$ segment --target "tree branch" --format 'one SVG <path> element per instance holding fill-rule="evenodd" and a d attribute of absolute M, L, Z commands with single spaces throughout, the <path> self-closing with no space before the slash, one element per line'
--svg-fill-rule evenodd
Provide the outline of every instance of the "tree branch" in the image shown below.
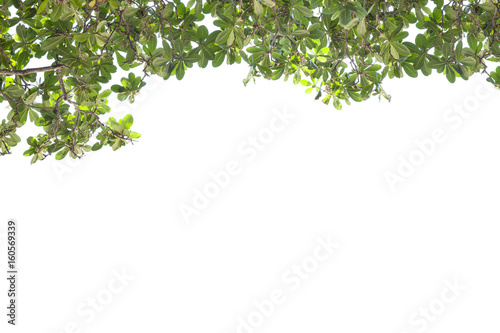
<path fill-rule="evenodd" d="M 60 68 L 65 66 L 62 64 L 58 64 L 58 65 L 43 67 L 20 70 L 2 69 L 0 69 L 0 75 L 21 75 L 19 76 L 35 73 L 41 72 L 52 71 Z"/>

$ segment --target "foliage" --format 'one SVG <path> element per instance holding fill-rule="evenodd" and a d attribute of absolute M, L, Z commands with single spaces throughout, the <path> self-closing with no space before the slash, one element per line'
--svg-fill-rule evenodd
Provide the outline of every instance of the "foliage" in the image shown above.
<path fill-rule="evenodd" d="M 483 1 L 403 0 L 380 1 L 375 0 L 191 0 L 186 3 L 176 0 L 135 1 L 103 0 L 22 0 L 0 1 L 0 100 L 9 103 L 9 113 L 0 125 L 0 146 L 2 154 L 7 154 L 22 140 L 15 132 L 29 121 L 41 128 L 42 133 L 27 139 L 29 147 L 23 155 L 32 156 L 33 163 L 55 153 L 58 160 L 68 155 L 76 159 L 91 150 L 97 150 L 107 145 L 115 150 L 141 136 L 130 129 L 133 119 L 131 114 L 120 120 L 102 118 L 109 111 L 108 96 L 114 92 L 119 100 L 133 102 L 148 75 L 158 75 L 165 79 L 172 77 L 182 80 L 189 68 L 246 62 L 250 68 L 245 84 L 257 77 L 274 80 L 292 78 L 293 82 L 307 87 L 306 93 L 315 92 L 315 98 L 340 110 L 342 102 L 361 101 L 373 96 L 391 98 L 382 87 L 383 78 L 429 75 L 434 71 L 443 75 L 452 83 L 458 78 L 467 80 L 475 71 L 487 73 L 489 82 L 500 87 L 500 67 L 489 71 L 487 65 L 499 61 L 499 4 L 494 0 Z M 129 73 L 119 83 L 112 80 L 118 66 Z M 46 67 L 33 67 L 34 60 L 45 63 Z M 409 32 L 417 32 L 410 38 Z"/>

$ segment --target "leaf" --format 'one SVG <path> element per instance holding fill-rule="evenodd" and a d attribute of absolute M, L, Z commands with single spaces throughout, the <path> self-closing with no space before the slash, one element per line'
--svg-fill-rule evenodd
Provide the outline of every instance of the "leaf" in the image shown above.
<path fill-rule="evenodd" d="M 103 47 L 107 42 L 107 38 L 104 37 L 99 35 L 95 35 L 96 43 L 99 45 L 97 46 Z"/>
<path fill-rule="evenodd" d="M 60 160 L 62 159 L 68 154 L 69 150 L 66 146 L 65 148 L 64 148 L 56 154 L 56 160 Z"/>
<path fill-rule="evenodd" d="M 355 26 L 358 20 L 358 18 L 356 17 L 352 19 L 344 28 L 346 29 L 350 29 Z"/>
<path fill-rule="evenodd" d="M 390 48 L 390 52 L 392 56 L 396 59 L 399 59 L 399 54 L 394 46 L 391 43 Z"/>
<path fill-rule="evenodd" d="M 30 121 L 34 122 L 38 120 L 38 118 L 39 118 L 41 117 L 37 115 L 39 114 L 34 111 L 30 109 L 29 111 L 30 117 Z"/>
<path fill-rule="evenodd" d="M 47 5 L 48 4 L 48 0 L 44 0 L 41 4 L 37 11 L 37 14 L 41 14 Z"/>
<path fill-rule="evenodd" d="M 35 151 L 35 149 L 34 148 L 30 148 L 24 152 L 23 155 L 24 156 L 31 156 Z"/>
<path fill-rule="evenodd" d="M 460 60 L 460 64 L 461 63 L 467 66 L 475 66 L 476 64 L 476 59 L 470 56 L 469 56 Z"/>
<path fill-rule="evenodd" d="M 453 9 L 452 7 L 448 6 L 445 9 L 445 13 L 447 17 L 453 20 L 455 20 L 457 18 L 457 14 Z"/>
<path fill-rule="evenodd" d="M 419 22 L 424 23 L 425 21 L 425 17 L 420 8 L 421 7 L 415 7 L 416 16 Z"/>
<path fill-rule="evenodd" d="M 254 10 L 255 14 L 259 16 L 263 14 L 264 10 L 262 5 L 261 5 L 259 1 L 255 0 L 253 1 L 254 3 Z"/>
<path fill-rule="evenodd" d="M 486 11 L 491 12 L 495 12 L 495 6 L 489 2 L 486 2 L 482 4 L 479 4 L 479 8 L 480 7 Z"/>
<path fill-rule="evenodd" d="M 418 73 L 417 70 L 414 69 L 413 66 L 408 63 L 403 63 L 403 68 L 407 75 L 413 78 L 414 78 L 418 77 Z"/>
<path fill-rule="evenodd" d="M 221 52 L 216 53 L 215 58 L 212 62 L 212 66 L 215 68 L 220 66 L 223 62 L 225 58 L 225 52 L 223 51 L 219 51 Z"/>
<path fill-rule="evenodd" d="M 450 83 L 454 83 L 456 79 L 456 76 L 454 72 L 452 67 L 450 65 L 446 65 L 446 76 L 448 80 Z"/>
<path fill-rule="evenodd" d="M 10 86 L 6 88 L 3 92 L 9 97 L 12 99 L 18 99 L 23 96 L 23 95 L 25 91 L 18 85 L 10 85 Z"/>
<path fill-rule="evenodd" d="M 442 52 L 445 58 L 449 58 L 451 56 L 452 52 L 452 45 L 448 43 L 446 43 L 442 45 Z"/>
<path fill-rule="evenodd" d="M 293 36 L 298 37 L 306 37 L 310 35 L 310 32 L 306 30 L 300 29 L 293 31 L 292 34 Z"/>
<path fill-rule="evenodd" d="M 403 56 L 407 56 L 411 53 L 409 49 L 404 45 L 400 43 L 396 42 L 392 42 L 391 45 L 397 52 L 399 55 Z"/>
<path fill-rule="evenodd" d="M 131 68 L 130 67 L 128 63 L 125 63 L 126 59 L 118 52 L 116 52 L 117 60 L 118 63 L 121 68 L 127 71 Z"/>
<path fill-rule="evenodd" d="M 101 20 L 97 26 L 96 29 L 97 32 L 108 23 L 106 20 Z"/>
<path fill-rule="evenodd" d="M 222 44 L 226 43 L 229 38 L 230 34 L 232 33 L 232 29 L 226 29 L 218 34 L 216 39 L 215 42 L 217 44 Z"/>
<path fill-rule="evenodd" d="M 33 104 L 33 103 L 35 100 L 38 94 L 36 91 L 35 92 L 29 95 L 26 99 L 25 103 L 29 105 Z"/>
<path fill-rule="evenodd" d="M 157 67 L 161 67 L 166 64 L 169 60 L 169 59 L 164 58 L 160 57 L 153 59 L 153 66 Z"/>
<path fill-rule="evenodd" d="M 419 70 L 423 68 L 425 66 L 426 62 L 426 55 L 427 54 L 423 53 L 419 55 L 418 56 L 415 61 L 413 65 L 413 66 L 415 70 Z"/>
<path fill-rule="evenodd" d="M 87 40 L 90 36 L 90 34 L 88 33 L 84 33 L 80 34 L 77 34 L 72 37 L 76 40 L 75 41 L 79 42 L 83 42 L 87 41 Z"/>
<path fill-rule="evenodd" d="M 140 134 L 136 132 L 131 131 L 130 134 L 130 138 L 135 139 L 137 139 L 141 137 L 141 134 Z"/>
<path fill-rule="evenodd" d="M 422 49 L 426 49 L 427 47 L 427 39 L 424 34 L 419 34 L 416 36 L 415 43 L 418 47 Z"/>
<path fill-rule="evenodd" d="M 339 23 L 344 27 L 351 22 L 352 18 L 352 15 L 350 10 L 346 8 L 344 8 L 338 13 Z"/>
<path fill-rule="evenodd" d="M 134 120 L 132 115 L 129 114 L 125 116 L 120 122 L 126 129 L 130 129 L 130 128 L 132 125 Z"/>
<path fill-rule="evenodd" d="M 52 10 L 52 11 L 50 14 L 50 19 L 55 22 L 58 21 L 62 14 L 63 8 L 63 4 L 60 3 L 58 4 L 53 5 Z"/>
<path fill-rule="evenodd" d="M 357 28 L 357 32 L 358 34 L 363 36 L 366 32 L 366 26 L 365 21 L 363 18 L 358 24 Z"/>
<path fill-rule="evenodd" d="M 41 43 L 41 49 L 44 51 L 49 51 L 54 49 L 60 44 L 61 44 L 65 37 L 63 36 L 53 36 L 55 37 L 50 37 Z"/>
<path fill-rule="evenodd" d="M 128 7 L 126 11 L 124 13 L 125 18 L 128 18 L 133 16 L 138 12 L 140 8 Z"/>
<path fill-rule="evenodd" d="M 314 15 L 312 11 L 308 8 L 303 6 L 297 5 L 296 5 L 293 7 L 295 11 L 296 11 L 301 15 L 307 18 L 311 18 Z"/>
<path fill-rule="evenodd" d="M 460 40 L 457 44 L 455 48 L 455 55 L 458 60 L 459 57 L 460 59 L 462 55 L 463 45 L 462 40 Z"/>
<path fill-rule="evenodd" d="M 275 3 L 271 0 L 262 0 L 262 3 L 266 5 L 266 6 L 273 7 L 275 6 Z"/>
<path fill-rule="evenodd" d="M 232 45 L 235 39 L 234 31 L 232 29 L 227 40 L 227 45 L 230 46 Z"/>
<path fill-rule="evenodd" d="M 185 74 L 184 64 L 181 60 L 178 65 L 176 69 L 176 77 L 178 80 L 182 80 Z"/>

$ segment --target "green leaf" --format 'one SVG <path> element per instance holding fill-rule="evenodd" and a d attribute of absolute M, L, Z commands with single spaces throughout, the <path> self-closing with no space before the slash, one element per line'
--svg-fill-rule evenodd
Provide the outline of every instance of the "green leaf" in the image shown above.
<path fill-rule="evenodd" d="M 26 99 L 25 103 L 29 105 L 33 104 L 33 103 L 35 100 L 38 94 L 36 91 L 35 92 L 29 95 Z"/>
<path fill-rule="evenodd" d="M 264 12 L 264 11 L 263 7 L 259 1 L 255 0 L 253 1 L 254 5 L 254 10 L 255 14 L 259 16 L 263 14 Z"/>
<path fill-rule="evenodd" d="M 125 127 L 123 128 L 129 129 L 132 125 L 134 120 L 132 115 L 129 114 L 125 116 L 120 122 L 121 125 Z"/>
<path fill-rule="evenodd" d="M 126 59 L 118 52 L 116 52 L 117 61 L 120 67 L 125 70 L 128 71 L 130 68 L 129 64 L 125 63 Z"/>
<path fill-rule="evenodd" d="M 167 63 L 170 60 L 165 58 L 159 57 L 158 57 L 153 60 L 153 66 L 157 67 L 161 67 Z"/>
<path fill-rule="evenodd" d="M 31 122 L 36 122 L 39 118 L 39 117 L 38 113 L 30 109 L 29 110 L 29 117 Z"/>
<path fill-rule="evenodd" d="M 30 148 L 24 152 L 23 155 L 24 156 L 31 156 L 35 151 L 35 149 L 34 148 Z"/>
<path fill-rule="evenodd" d="M 413 66 L 408 63 L 403 63 L 403 68 L 407 75 L 413 78 L 419 77 L 418 76 L 418 71 L 413 68 Z"/>
<path fill-rule="evenodd" d="M 223 51 L 219 51 L 221 52 L 216 53 L 215 58 L 212 63 L 212 66 L 215 68 L 220 66 L 223 62 L 225 58 L 225 52 Z"/>
<path fill-rule="evenodd" d="M 399 59 L 399 54 L 394 46 L 391 43 L 390 48 L 390 52 L 392 56 L 396 59 Z"/>
<path fill-rule="evenodd" d="M 128 18 L 133 16 L 138 12 L 140 8 L 130 7 L 128 7 L 124 13 L 125 18 Z"/>
<path fill-rule="evenodd" d="M 358 20 L 358 18 L 356 17 L 352 19 L 344 28 L 346 29 L 350 29 L 355 26 Z"/>
<path fill-rule="evenodd" d="M 41 49 L 44 51 L 49 51 L 54 49 L 60 44 L 61 44 L 65 37 L 63 36 L 53 36 L 55 37 L 50 37 L 41 43 Z"/>
<path fill-rule="evenodd" d="M 130 134 L 130 138 L 135 139 L 137 139 L 141 137 L 141 134 L 140 134 L 136 132 L 131 131 Z"/>
<path fill-rule="evenodd" d="M 90 34 L 88 33 L 81 33 L 83 34 L 78 34 L 74 35 L 74 37 L 75 41 L 79 42 L 83 42 L 87 41 L 90 36 Z"/>
<path fill-rule="evenodd" d="M 425 66 L 426 62 L 426 55 L 425 53 L 421 53 L 423 54 L 418 55 L 413 65 L 413 66 L 415 70 L 419 70 L 421 69 Z"/>
<path fill-rule="evenodd" d="M 363 36 L 366 32 L 366 26 L 365 21 L 363 18 L 358 24 L 357 28 L 357 32 L 358 34 Z"/>
<path fill-rule="evenodd" d="M 352 14 L 350 10 L 346 8 L 344 8 L 339 12 L 337 14 L 338 19 L 339 17 L 339 23 L 344 27 L 350 23 L 352 19 Z"/>
<path fill-rule="evenodd" d="M 68 154 L 69 150 L 69 149 L 65 147 L 66 148 L 64 148 L 56 154 L 56 160 L 60 160 L 62 159 Z"/>
<path fill-rule="evenodd" d="M 416 36 L 415 43 L 418 47 L 422 49 L 426 49 L 427 47 L 427 39 L 424 34 L 419 34 Z"/>
<path fill-rule="evenodd" d="M 235 39 L 234 31 L 232 29 L 228 37 L 227 41 L 227 45 L 230 46 L 232 45 Z"/>
<path fill-rule="evenodd" d="M 18 99 L 23 96 L 25 91 L 18 85 L 10 85 L 10 86 L 6 88 L 3 92 L 9 97 L 13 99 Z"/>
<path fill-rule="evenodd" d="M 218 34 L 216 39 L 215 42 L 217 44 L 223 44 L 227 42 L 229 38 L 229 37 L 233 31 L 232 29 L 226 29 Z"/>
<path fill-rule="evenodd" d="M 399 55 L 403 56 L 407 56 L 411 53 L 407 46 L 397 42 L 392 42 L 391 45 L 397 52 Z M 392 51 L 392 48 L 391 49 Z"/>
<path fill-rule="evenodd" d="M 50 14 L 50 19 L 55 22 L 58 21 L 62 14 L 63 10 L 63 4 L 59 3 L 60 4 L 54 4 L 52 8 L 52 12 Z"/>
<path fill-rule="evenodd" d="M 48 0 L 44 0 L 39 7 L 37 11 L 37 14 L 41 14 L 47 5 L 48 4 Z"/>
<path fill-rule="evenodd" d="M 476 59 L 470 56 L 469 56 L 460 60 L 460 64 L 461 63 L 467 66 L 475 66 L 476 64 Z"/>
<path fill-rule="evenodd" d="M 458 60 L 459 57 L 460 59 L 462 55 L 463 45 L 462 40 L 461 40 L 456 44 L 455 51 L 455 55 Z"/>
<path fill-rule="evenodd" d="M 185 74 L 184 64 L 181 60 L 176 68 L 176 72 L 175 72 L 177 80 L 182 80 Z"/>
<path fill-rule="evenodd" d="M 307 18 L 311 18 L 314 15 L 312 11 L 308 8 L 303 6 L 297 5 L 296 5 L 293 7 L 295 11 L 296 11 L 301 15 Z"/>
<path fill-rule="evenodd" d="M 425 21 L 425 17 L 420 8 L 421 7 L 415 7 L 416 16 L 419 22 L 424 23 Z"/>
<path fill-rule="evenodd" d="M 448 18 L 454 20 L 457 18 L 457 14 L 453 9 L 452 7 L 448 6 L 445 9 L 445 13 Z"/>
<path fill-rule="evenodd" d="M 296 30 L 292 32 L 292 35 L 298 37 L 308 37 L 310 34 L 310 32 L 306 30 L 300 29 L 298 30 Z"/>
<path fill-rule="evenodd" d="M 452 45 L 448 43 L 446 43 L 442 45 L 442 52 L 445 58 L 449 58 L 451 56 L 452 52 Z"/>
<path fill-rule="evenodd" d="M 455 73 L 453 69 L 450 65 L 446 65 L 446 77 L 450 83 L 454 83 L 456 79 L 456 77 Z"/>

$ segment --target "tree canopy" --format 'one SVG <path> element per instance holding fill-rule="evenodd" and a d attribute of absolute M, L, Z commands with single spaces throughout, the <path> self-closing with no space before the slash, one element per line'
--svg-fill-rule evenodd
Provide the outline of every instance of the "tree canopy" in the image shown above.
<path fill-rule="evenodd" d="M 500 6 L 495 0 L 482 1 L 404 0 L 189 0 L 126 1 L 112 0 L 23 0 L 0 1 L 0 102 L 8 102 L 8 110 L 0 125 L 0 155 L 9 154 L 22 140 L 16 131 L 29 121 L 40 129 L 26 140 L 30 147 L 24 153 L 33 163 L 54 154 L 57 160 L 68 155 L 77 158 L 108 145 L 114 150 L 139 138 L 140 134 L 132 131 L 133 117 L 128 115 L 118 120 L 105 115 L 110 112 L 108 97 L 113 93 L 121 101 L 133 102 L 149 75 L 158 75 L 166 80 L 172 77 L 181 80 L 191 68 L 244 62 L 250 66 L 248 76 L 243 80 L 245 85 L 259 76 L 269 80 L 290 79 L 296 84 L 305 85 L 307 93 L 314 93 L 316 99 L 340 109 L 343 103 L 359 102 L 375 96 L 391 99 L 381 84 L 385 78 L 428 75 L 435 71 L 452 83 L 458 78 L 467 79 L 476 72 L 486 73 L 488 82 L 500 87 L 500 68 L 491 65 L 500 60 L 499 28 Z M 120 80 L 114 75 L 119 69 L 130 72 Z"/>

